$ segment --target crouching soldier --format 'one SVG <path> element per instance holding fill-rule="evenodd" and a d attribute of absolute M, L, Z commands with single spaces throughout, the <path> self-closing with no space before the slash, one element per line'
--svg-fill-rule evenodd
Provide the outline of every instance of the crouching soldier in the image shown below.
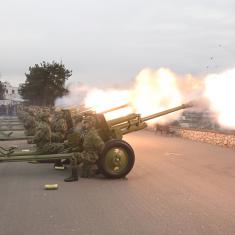
<path fill-rule="evenodd" d="M 63 111 L 56 111 L 55 113 L 55 117 L 53 121 L 51 123 L 51 127 L 52 135 L 51 139 L 53 143 L 63 143 L 66 137 L 66 135 L 68 131 L 68 127 L 66 121 L 64 117 L 64 115 Z"/>
<path fill-rule="evenodd" d="M 83 145 L 82 143 L 83 150 L 82 152 L 78 152 L 74 154 L 74 158 L 71 162 L 71 167 L 72 173 L 70 177 L 65 179 L 66 182 L 77 181 L 78 179 L 78 165 L 82 164 L 81 169 L 81 176 L 85 178 L 90 178 L 93 174 L 93 167 L 97 162 L 99 158 L 99 154 L 100 154 L 104 147 L 104 142 L 101 138 L 97 132 L 95 128 L 96 121 L 94 117 L 90 116 L 87 116 L 82 122 L 83 128 Z"/>
<path fill-rule="evenodd" d="M 49 121 L 50 114 L 46 112 L 40 114 L 40 121 L 37 127 L 35 136 L 34 137 L 32 141 L 28 141 L 28 143 L 31 143 L 36 144 L 36 150 L 38 154 L 47 154 L 58 153 L 62 151 L 63 151 L 64 147 L 63 144 L 61 144 L 51 143 L 51 138 L 50 119 Z"/>
<path fill-rule="evenodd" d="M 25 135 L 28 136 L 34 136 L 36 133 L 36 123 L 35 114 L 34 110 L 30 109 L 28 112 L 28 113 L 25 119 L 24 126 L 26 130 L 25 131 Z"/>

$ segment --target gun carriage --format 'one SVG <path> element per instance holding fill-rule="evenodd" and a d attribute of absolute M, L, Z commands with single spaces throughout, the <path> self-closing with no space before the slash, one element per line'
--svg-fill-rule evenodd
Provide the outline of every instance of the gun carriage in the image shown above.
<path fill-rule="evenodd" d="M 104 113 L 118 109 L 123 106 L 111 109 L 103 113 L 96 113 L 90 110 L 87 110 L 82 113 L 85 116 L 89 115 L 95 117 L 96 121 L 96 128 L 99 134 L 105 143 L 105 147 L 99 157 L 97 164 L 100 171 L 105 177 L 110 178 L 120 178 L 126 176 L 130 172 L 134 165 L 135 160 L 135 156 L 134 151 L 130 144 L 123 140 L 123 136 L 129 133 L 141 130 L 147 127 L 147 121 L 171 113 L 184 109 L 192 107 L 192 103 L 187 103 L 167 110 L 144 117 L 139 114 L 131 113 L 131 114 L 114 119 L 110 120 L 106 120 Z M 69 153 L 47 154 L 39 155 L 34 152 L 16 152 L 14 148 L 6 149 L 0 147 L 0 162 L 27 162 L 34 161 L 52 163 L 59 160 L 65 159 L 70 160 L 74 157 L 74 153 Z"/>

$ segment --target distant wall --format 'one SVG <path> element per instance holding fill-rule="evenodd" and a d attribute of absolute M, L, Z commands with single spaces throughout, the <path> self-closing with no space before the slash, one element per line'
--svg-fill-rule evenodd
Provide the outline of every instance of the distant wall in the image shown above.
<path fill-rule="evenodd" d="M 232 148 L 235 148 L 235 135 L 231 134 L 216 132 L 211 131 L 207 130 L 187 129 L 181 128 L 183 129 L 177 129 L 176 131 L 177 135 L 182 137 L 185 138 L 193 140 L 220 146 Z"/>
<path fill-rule="evenodd" d="M 202 142 L 215 145 L 222 146 L 222 147 L 235 148 L 235 134 L 224 132 L 218 132 L 210 130 L 195 129 L 189 128 L 180 128 L 170 127 L 171 130 L 174 130 L 176 136 Z M 148 128 L 150 131 L 154 131 L 154 128 L 150 128 L 152 127 Z"/>

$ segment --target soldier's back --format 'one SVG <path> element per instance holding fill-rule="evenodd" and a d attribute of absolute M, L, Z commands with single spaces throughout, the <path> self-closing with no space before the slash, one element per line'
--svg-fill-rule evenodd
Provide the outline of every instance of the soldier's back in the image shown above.
<path fill-rule="evenodd" d="M 99 151 L 103 148 L 104 144 L 103 140 L 101 138 L 98 133 L 96 129 L 92 128 L 86 134 L 85 132 L 84 138 L 83 147 L 85 151 Z"/>

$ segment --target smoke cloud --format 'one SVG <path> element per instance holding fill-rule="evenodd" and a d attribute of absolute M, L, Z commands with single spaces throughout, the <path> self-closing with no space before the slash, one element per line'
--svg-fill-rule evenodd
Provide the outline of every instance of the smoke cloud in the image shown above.
<path fill-rule="evenodd" d="M 83 105 L 90 108 L 90 107 L 99 112 L 128 103 L 130 107 L 121 113 L 122 115 L 132 112 L 140 113 L 143 117 L 188 102 L 192 100 L 196 101 L 196 106 L 192 109 L 195 111 L 209 110 L 217 115 L 219 124 L 225 127 L 235 127 L 235 112 L 230 108 L 235 106 L 235 99 L 233 90 L 235 86 L 235 68 L 218 74 L 209 74 L 204 77 L 196 77 L 190 74 L 184 75 L 177 74 L 166 68 L 155 69 L 145 68 L 138 73 L 134 81 L 134 85 L 129 89 L 102 89 L 81 85 L 69 85 L 69 94 L 56 100 L 56 106 L 63 107 L 71 107 Z M 159 122 L 166 122 L 174 120 L 181 115 L 181 112 L 177 112 L 173 114 L 165 116 L 157 120 Z"/>

